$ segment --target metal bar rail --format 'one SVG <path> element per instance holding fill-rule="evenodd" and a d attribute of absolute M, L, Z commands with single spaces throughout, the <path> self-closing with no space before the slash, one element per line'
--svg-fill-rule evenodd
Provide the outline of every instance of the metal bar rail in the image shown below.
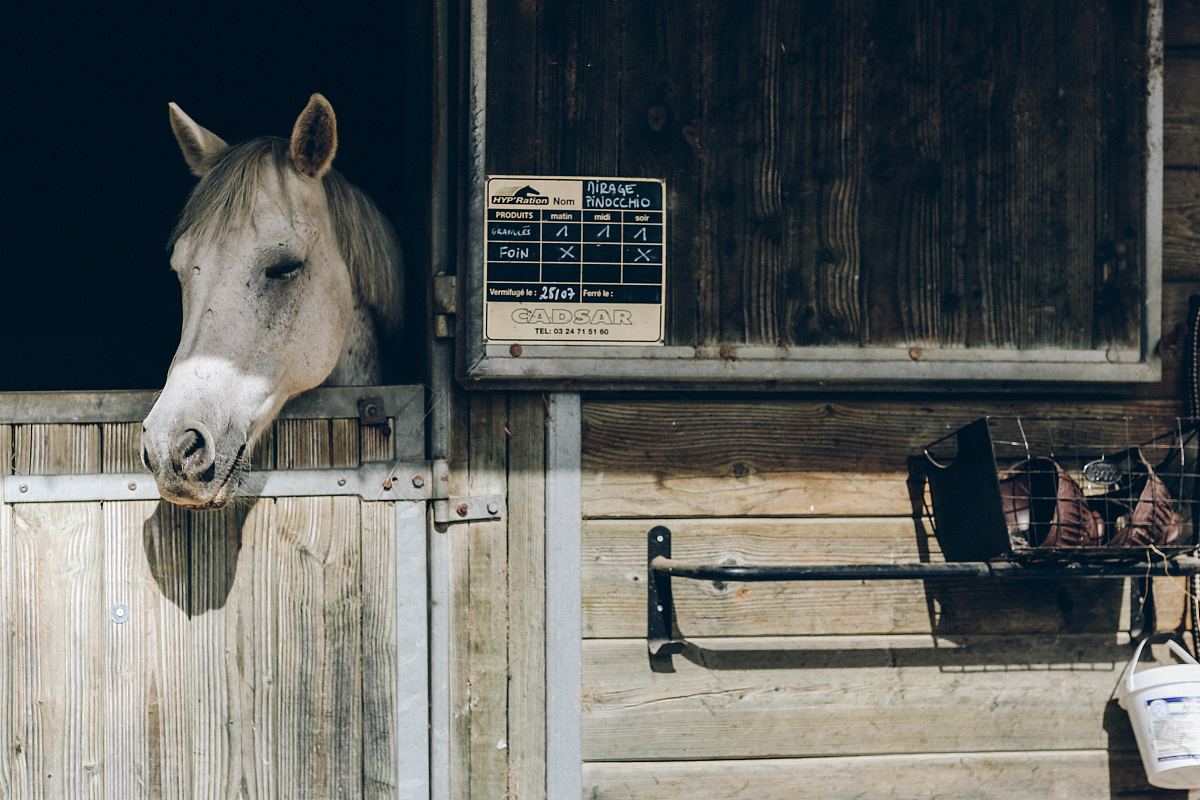
<path fill-rule="evenodd" d="M 1004 561 L 844 565 L 722 565 L 685 562 L 671 558 L 671 531 L 662 525 L 649 530 L 647 541 L 648 571 L 647 645 L 652 659 L 660 659 L 682 651 L 687 641 L 676 631 L 671 578 L 713 581 L 743 581 L 748 582 L 826 580 L 903 580 L 967 577 L 1011 579 L 1156 577 L 1200 574 L 1200 557 L 1182 556 L 1132 563 L 1103 563 L 1027 564 Z"/>

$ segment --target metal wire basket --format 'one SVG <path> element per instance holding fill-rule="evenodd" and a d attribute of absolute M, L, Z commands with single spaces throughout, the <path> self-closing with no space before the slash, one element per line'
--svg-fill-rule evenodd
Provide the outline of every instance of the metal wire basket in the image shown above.
<path fill-rule="evenodd" d="M 991 417 L 981 418 L 926 446 L 913 463 L 914 476 L 928 483 L 926 498 L 938 542 L 947 560 L 987 560 L 1001 557 L 1048 561 L 1111 561 L 1144 560 L 1149 553 L 1169 556 L 1196 550 L 1200 519 L 1197 476 L 1200 436 L 1197 419 L 1173 417 Z"/>

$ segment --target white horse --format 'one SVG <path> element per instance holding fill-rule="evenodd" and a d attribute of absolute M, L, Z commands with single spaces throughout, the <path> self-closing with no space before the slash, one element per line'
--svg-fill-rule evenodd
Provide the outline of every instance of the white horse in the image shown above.
<path fill-rule="evenodd" d="M 171 237 L 171 265 L 182 285 L 183 331 L 163 391 L 143 424 L 143 459 L 165 499 L 197 509 L 222 507 L 236 493 L 249 451 L 289 398 L 322 384 L 361 385 L 381 382 L 381 353 L 400 330 L 402 304 L 401 257 L 395 233 L 374 204 L 330 167 L 338 145 L 334 109 L 320 94 L 314 94 L 294 125 L 290 139 L 263 136 L 232 147 L 170 103 L 170 123 L 188 166 L 199 177 Z"/>

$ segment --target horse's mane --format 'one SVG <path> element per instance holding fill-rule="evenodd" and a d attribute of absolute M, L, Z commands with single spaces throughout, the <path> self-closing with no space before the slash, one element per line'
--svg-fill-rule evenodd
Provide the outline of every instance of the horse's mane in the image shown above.
<path fill-rule="evenodd" d="M 400 331 L 403 311 L 401 253 L 393 228 L 371 200 L 334 170 L 330 170 L 322 180 L 340 252 L 348 265 L 359 301 L 372 312 L 383 345 L 394 341 Z M 169 238 L 168 252 L 184 233 L 218 238 L 232 233 L 240 220 L 245 220 L 252 213 L 256 190 L 268 180 L 276 180 L 278 198 L 290 207 L 290 198 L 282 188 L 284 171 L 291 168 L 289 140 L 278 137 L 259 137 L 230 147 L 216 158 L 209 171 L 194 187 Z"/>

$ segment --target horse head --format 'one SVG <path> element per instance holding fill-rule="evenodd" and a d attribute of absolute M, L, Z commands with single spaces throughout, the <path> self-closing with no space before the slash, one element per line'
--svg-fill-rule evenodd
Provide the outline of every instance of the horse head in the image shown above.
<path fill-rule="evenodd" d="M 338 146 L 335 112 L 325 98 L 315 93 L 296 121 L 290 139 L 263 137 L 233 146 L 195 122 L 172 102 L 169 107 L 171 125 L 188 167 L 199 177 L 171 238 L 171 266 L 182 286 L 183 331 L 162 392 L 143 425 L 143 460 L 167 500 L 194 508 L 217 508 L 235 495 L 253 443 L 266 431 L 287 399 L 324 383 L 351 385 L 379 382 L 381 328 L 394 328 L 399 322 L 399 251 L 390 227 L 366 197 L 330 168 Z"/>

